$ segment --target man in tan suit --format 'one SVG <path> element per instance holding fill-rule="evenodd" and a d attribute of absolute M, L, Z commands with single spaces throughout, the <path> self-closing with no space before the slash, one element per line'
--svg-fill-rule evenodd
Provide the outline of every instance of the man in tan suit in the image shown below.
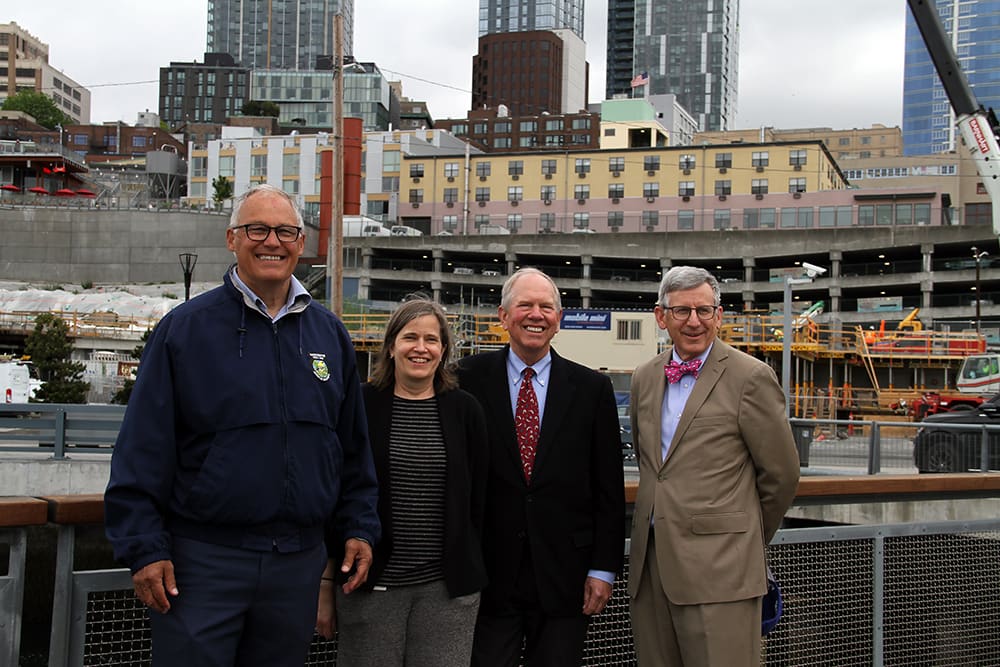
<path fill-rule="evenodd" d="M 631 388 L 632 433 L 639 460 L 640 479 L 633 520 L 629 588 L 633 629 L 640 667 L 758 667 L 760 659 L 761 598 L 766 590 L 765 546 L 776 532 L 797 488 L 799 461 L 785 412 L 783 392 L 769 366 L 716 339 L 721 319 L 719 282 L 704 269 L 682 266 L 669 270 L 661 282 L 655 316 L 659 327 L 668 331 L 674 346 L 634 371 Z"/>

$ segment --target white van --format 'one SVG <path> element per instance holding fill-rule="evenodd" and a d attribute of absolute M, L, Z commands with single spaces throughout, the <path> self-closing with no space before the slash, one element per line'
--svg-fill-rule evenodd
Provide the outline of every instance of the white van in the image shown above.
<path fill-rule="evenodd" d="M 404 225 L 396 225 L 390 228 L 391 235 L 396 236 L 422 236 L 423 232 L 418 229 Z"/>
<path fill-rule="evenodd" d="M 345 216 L 343 220 L 343 236 L 348 237 L 359 237 L 390 236 L 390 230 L 377 220 L 366 216 L 355 216 Z"/>
<path fill-rule="evenodd" d="M 506 228 L 498 225 L 491 225 L 487 224 L 480 227 L 479 233 L 482 235 L 510 235 L 510 231 Z"/>

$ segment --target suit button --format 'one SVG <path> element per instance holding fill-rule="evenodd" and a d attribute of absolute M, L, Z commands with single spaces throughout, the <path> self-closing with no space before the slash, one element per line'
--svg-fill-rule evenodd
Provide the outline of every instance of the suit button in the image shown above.
<path fill-rule="evenodd" d="M 667 477 L 666 473 L 661 473 L 659 474 L 658 475 L 658 481 L 664 481 L 668 478 Z"/>

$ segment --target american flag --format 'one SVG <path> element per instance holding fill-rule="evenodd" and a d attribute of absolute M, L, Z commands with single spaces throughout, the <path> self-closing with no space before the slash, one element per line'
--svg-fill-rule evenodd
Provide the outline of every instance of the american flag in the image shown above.
<path fill-rule="evenodd" d="M 637 74 L 631 81 L 631 87 L 634 88 L 644 86 L 649 83 L 649 79 L 648 72 L 643 71 L 641 74 Z"/>

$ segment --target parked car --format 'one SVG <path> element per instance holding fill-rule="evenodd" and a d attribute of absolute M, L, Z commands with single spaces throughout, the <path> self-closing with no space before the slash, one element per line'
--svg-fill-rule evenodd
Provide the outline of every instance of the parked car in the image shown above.
<path fill-rule="evenodd" d="M 944 427 L 951 425 L 983 425 L 1000 427 L 1000 393 L 974 408 L 956 409 L 926 416 L 914 440 L 914 462 L 920 473 L 964 472 L 981 468 L 981 458 L 982 430 L 950 430 Z M 988 431 L 988 465 L 991 470 L 1000 469 L 1000 429 Z"/>

